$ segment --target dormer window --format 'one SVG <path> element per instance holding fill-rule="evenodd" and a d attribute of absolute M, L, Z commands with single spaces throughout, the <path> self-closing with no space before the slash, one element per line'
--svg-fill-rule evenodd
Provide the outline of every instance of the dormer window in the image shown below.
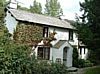
<path fill-rule="evenodd" d="M 73 40 L 73 31 L 71 30 L 69 30 L 69 40 Z"/>
<path fill-rule="evenodd" d="M 43 30 L 43 37 L 48 37 L 48 27 L 44 27 Z"/>

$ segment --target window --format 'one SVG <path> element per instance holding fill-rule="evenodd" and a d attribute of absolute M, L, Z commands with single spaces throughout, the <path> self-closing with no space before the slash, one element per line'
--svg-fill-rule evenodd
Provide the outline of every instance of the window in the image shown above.
<path fill-rule="evenodd" d="M 73 40 L 73 31 L 69 31 L 69 40 Z"/>
<path fill-rule="evenodd" d="M 80 46 L 80 56 L 82 53 L 82 48 Z"/>
<path fill-rule="evenodd" d="M 48 47 L 38 47 L 38 59 L 49 60 L 50 54 L 50 48 Z"/>
<path fill-rule="evenodd" d="M 56 63 L 62 64 L 61 63 L 61 58 L 56 58 Z"/>
<path fill-rule="evenodd" d="M 84 48 L 84 55 L 85 53 L 85 46 Z"/>
<path fill-rule="evenodd" d="M 43 37 L 48 37 L 48 27 L 44 27 L 43 30 Z"/>

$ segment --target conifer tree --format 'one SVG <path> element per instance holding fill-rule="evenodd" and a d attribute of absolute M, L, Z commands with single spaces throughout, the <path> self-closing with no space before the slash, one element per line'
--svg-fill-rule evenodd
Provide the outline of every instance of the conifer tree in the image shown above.
<path fill-rule="evenodd" d="M 90 50 L 91 48 L 91 51 L 89 59 L 93 62 L 97 64 L 99 63 L 100 65 L 100 55 L 99 57 L 100 51 L 100 0 L 85 0 L 85 2 L 81 3 L 80 4 L 81 8 L 79 9 L 84 12 L 80 18 L 78 18 L 82 20 L 82 23 L 79 25 L 78 30 L 79 38 Z"/>
<path fill-rule="evenodd" d="M 50 16 L 57 17 L 61 16 L 63 13 L 60 3 L 59 4 L 58 0 L 46 0 L 45 9 L 45 14 Z"/>
<path fill-rule="evenodd" d="M 32 6 L 30 6 L 30 10 L 33 14 L 34 13 L 42 14 L 42 8 L 41 3 L 40 3 L 35 0 L 34 1 Z"/>

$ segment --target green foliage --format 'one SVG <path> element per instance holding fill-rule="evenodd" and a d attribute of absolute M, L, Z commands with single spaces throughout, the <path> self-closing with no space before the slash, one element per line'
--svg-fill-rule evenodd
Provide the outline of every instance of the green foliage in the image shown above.
<path fill-rule="evenodd" d="M 66 68 L 66 67 L 60 64 L 49 63 L 36 60 L 34 55 L 30 57 L 30 50 L 27 46 L 23 45 L 19 45 L 12 43 L 9 44 L 3 47 L 0 47 L 0 51 L 2 50 L 4 51 L 0 52 L 0 74 L 65 74 L 67 73 Z"/>
<path fill-rule="evenodd" d="M 79 59 L 78 50 L 78 49 L 74 47 L 73 52 L 73 66 L 76 67 L 82 68 L 85 67 L 89 67 L 93 66 L 93 62 L 92 64 L 89 60 Z"/>
<path fill-rule="evenodd" d="M 78 67 L 78 49 L 74 47 L 73 52 L 73 65 L 74 67 Z"/>
<path fill-rule="evenodd" d="M 80 59 L 78 60 L 79 68 L 81 68 L 85 67 L 85 60 L 84 59 Z"/>
<path fill-rule="evenodd" d="M 90 50 L 89 56 L 88 58 L 93 64 L 94 62 L 94 65 L 100 64 L 100 56 L 99 58 L 100 50 L 98 49 L 94 50 Z"/>
<path fill-rule="evenodd" d="M 53 32 L 49 32 L 49 37 L 47 37 L 45 38 L 44 36 L 43 41 L 44 45 L 48 46 L 52 46 L 51 41 L 52 41 L 56 40 L 55 35 L 56 34 L 57 34 L 55 31 L 55 29 Z"/>
<path fill-rule="evenodd" d="M 43 26 L 41 26 L 34 24 L 27 23 L 25 24 L 22 22 L 20 22 L 17 26 L 15 31 L 14 32 L 13 38 L 16 43 L 20 44 L 33 45 L 37 45 L 42 39 L 44 43 L 44 44 L 48 46 L 51 46 L 51 41 L 56 40 L 54 37 L 56 33 L 54 30 L 52 33 L 49 33 L 49 37 L 45 38 L 43 38 Z"/>
<path fill-rule="evenodd" d="M 5 0 L 0 0 L 0 7 L 4 7 L 5 3 Z"/>
<path fill-rule="evenodd" d="M 4 9 L 5 8 L 4 4 L 5 0 L 0 0 L 0 36 L 3 36 L 4 34 L 5 27 L 4 24 L 4 18 L 5 14 Z"/>
<path fill-rule="evenodd" d="M 12 43 L 9 44 L 0 48 L 1 51 L 2 49 L 2 52 L 0 54 L 0 74 L 21 74 L 23 71 L 24 65 L 26 67 L 28 64 L 27 65 L 29 53 L 28 51 L 29 51 L 27 46 L 20 45 L 16 45 Z M 25 72 L 24 74 L 26 74 Z M 27 72 L 27 69 L 26 70 Z"/>
<path fill-rule="evenodd" d="M 45 9 L 45 14 L 50 16 L 57 17 L 61 16 L 63 13 L 62 8 L 61 10 L 60 2 L 59 4 L 58 0 L 46 0 Z"/>
<path fill-rule="evenodd" d="M 92 64 L 89 60 L 85 60 L 85 67 L 92 67 L 93 66 L 93 62 Z"/>
<path fill-rule="evenodd" d="M 34 13 L 42 14 L 42 7 L 40 3 L 36 2 L 36 0 L 34 0 L 33 4 L 34 5 L 30 6 L 30 10 L 33 14 Z"/>
<path fill-rule="evenodd" d="M 30 23 L 25 24 L 23 23 L 19 23 L 16 28 L 15 32 L 14 33 L 14 37 L 13 37 L 15 41 L 16 42 L 22 44 L 27 44 L 32 45 L 36 44 L 42 40 L 43 38 L 42 34 L 43 36 L 43 27 L 33 24 L 28 24 Z"/>
<path fill-rule="evenodd" d="M 78 67 L 81 68 L 85 67 L 89 67 L 93 66 L 93 62 L 92 64 L 89 60 L 79 59 L 78 62 Z"/>
<path fill-rule="evenodd" d="M 60 64 L 52 63 L 51 64 L 46 62 L 40 61 L 39 63 L 35 63 L 32 67 L 32 73 L 35 74 L 66 74 L 67 73 L 66 68 L 65 66 Z"/>
<path fill-rule="evenodd" d="M 79 9 L 84 12 L 80 18 L 78 19 L 83 21 L 81 22 L 83 23 L 78 23 L 78 28 L 79 40 L 81 40 L 90 50 L 91 48 L 91 51 L 89 57 L 90 58 L 92 58 L 89 60 L 94 61 L 92 60 L 96 61 L 93 63 L 98 64 L 100 64 L 100 55 L 99 57 L 100 51 L 100 20 L 99 22 L 100 18 L 100 3 L 99 5 L 100 1 L 100 0 L 86 0 L 82 3 L 80 3 L 81 8 Z"/>
<path fill-rule="evenodd" d="M 86 25 L 79 26 L 81 25 L 77 26 L 78 32 L 77 30 L 79 39 L 81 41 L 86 45 L 89 45 L 86 47 L 90 48 L 91 47 L 90 43 L 92 42 L 93 38 L 93 33 L 92 32 L 87 25 Z"/>
<path fill-rule="evenodd" d="M 37 60 L 36 60 L 34 55 L 32 56 L 30 56 L 31 51 L 29 47 L 25 45 L 19 44 L 14 43 L 10 38 L 9 34 L 10 33 L 6 32 L 5 31 L 4 36 L 0 37 L 0 74 L 64 74 L 68 71 L 66 71 L 66 67 L 60 64 L 56 64 L 52 63 L 44 62 Z"/>

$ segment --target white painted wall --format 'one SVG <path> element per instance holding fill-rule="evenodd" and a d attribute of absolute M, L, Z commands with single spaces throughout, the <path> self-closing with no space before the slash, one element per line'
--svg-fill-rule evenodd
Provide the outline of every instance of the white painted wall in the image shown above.
<path fill-rule="evenodd" d="M 55 36 L 55 38 L 58 40 L 52 41 L 52 45 L 53 45 L 60 40 L 68 40 L 68 30 L 67 29 L 63 29 L 59 28 L 49 27 L 49 32 L 53 32 L 55 28 L 55 32 L 57 33 Z"/>
<path fill-rule="evenodd" d="M 8 28 L 9 34 L 10 32 L 13 36 L 14 29 L 16 29 L 16 25 L 18 24 L 18 20 L 17 22 L 15 18 L 11 16 L 11 14 L 7 11 L 5 19 L 5 23 L 7 28 Z"/>
<path fill-rule="evenodd" d="M 81 55 L 80 52 L 80 48 L 79 51 L 79 58 L 81 59 L 85 59 L 86 60 L 88 56 L 88 50 L 89 49 L 85 48 L 85 55 L 84 52 L 84 48 L 81 49 Z"/>
<path fill-rule="evenodd" d="M 75 32 L 73 32 L 73 41 L 69 41 L 70 44 L 73 45 L 77 45 L 78 47 L 78 40 L 77 33 Z"/>
<path fill-rule="evenodd" d="M 73 41 L 69 41 L 68 38 L 69 40 L 69 33 L 68 29 L 64 29 L 51 27 L 49 28 L 49 32 L 53 32 L 54 28 L 56 30 L 54 31 L 58 34 L 55 35 L 55 38 L 58 40 L 50 42 L 54 45 L 56 43 L 60 40 L 68 40 L 71 45 L 78 45 L 78 38 L 76 32 L 73 32 Z"/>

